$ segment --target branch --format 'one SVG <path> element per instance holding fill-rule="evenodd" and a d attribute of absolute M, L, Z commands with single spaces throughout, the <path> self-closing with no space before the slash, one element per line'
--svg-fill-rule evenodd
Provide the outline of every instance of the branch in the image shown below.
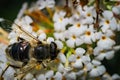
<path fill-rule="evenodd" d="M 97 12 L 96 18 L 96 22 L 94 26 L 96 28 L 100 27 L 99 26 L 99 19 L 100 9 L 99 4 L 100 0 L 96 0 L 95 4 L 96 2 L 96 14 Z"/>

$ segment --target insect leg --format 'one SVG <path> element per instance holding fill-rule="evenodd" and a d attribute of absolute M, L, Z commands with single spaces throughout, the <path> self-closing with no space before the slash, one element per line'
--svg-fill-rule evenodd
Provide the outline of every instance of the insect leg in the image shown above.
<path fill-rule="evenodd" d="M 47 66 L 44 62 L 41 63 L 43 67 L 44 68 L 48 67 Z"/>
<path fill-rule="evenodd" d="M 11 65 L 7 65 L 7 66 L 3 71 L 0 77 L 0 80 L 3 80 L 1 79 L 5 80 L 3 78 L 4 73 L 5 73 L 10 66 Z"/>

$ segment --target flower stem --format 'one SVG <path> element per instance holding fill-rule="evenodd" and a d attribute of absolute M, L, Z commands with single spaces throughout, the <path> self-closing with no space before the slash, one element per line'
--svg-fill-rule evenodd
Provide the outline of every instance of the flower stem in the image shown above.
<path fill-rule="evenodd" d="M 68 0 L 66 0 L 66 7 L 68 7 Z"/>
<path fill-rule="evenodd" d="M 96 28 L 100 27 L 99 26 L 99 15 L 100 11 L 99 13 L 100 9 L 99 4 L 100 0 L 97 0 L 95 1 L 96 5 L 96 14 L 97 12 L 96 17 L 96 22 L 94 26 Z"/>

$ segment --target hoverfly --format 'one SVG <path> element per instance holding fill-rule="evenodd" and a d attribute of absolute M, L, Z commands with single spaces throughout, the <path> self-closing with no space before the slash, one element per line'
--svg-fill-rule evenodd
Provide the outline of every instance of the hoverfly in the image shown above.
<path fill-rule="evenodd" d="M 15 23 L 12 23 L 11 21 L 4 19 L 3 18 L 0 22 L 0 27 L 9 32 L 13 29 L 9 28 L 14 24 L 21 32 L 25 34 L 32 39 L 31 41 L 29 41 L 23 38 L 18 36 L 17 38 L 17 42 L 13 43 L 9 45 L 8 46 L 6 49 L 6 53 L 7 57 L 10 62 L 6 69 L 3 72 L 1 76 L 2 77 L 4 73 L 7 69 L 10 66 L 16 68 L 20 69 L 18 70 L 20 71 L 16 73 L 16 76 L 19 77 L 19 75 L 21 80 L 25 75 L 27 73 L 33 68 L 34 68 L 38 65 L 40 65 L 44 68 L 47 67 L 46 62 L 49 63 L 49 61 L 53 61 L 57 57 L 59 50 L 58 51 L 57 46 L 55 42 L 51 42 L 50 44 L 44 43 L 27 31 L 24 30 L 23 27 L 22 27 Z M 35 42 L 35 43 L 36 44 L 32 43 L 32 40 L 36 41 Z"/>

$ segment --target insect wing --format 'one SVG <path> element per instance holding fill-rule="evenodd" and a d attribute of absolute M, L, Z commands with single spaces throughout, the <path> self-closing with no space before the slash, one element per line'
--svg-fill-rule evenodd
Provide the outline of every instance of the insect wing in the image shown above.
<path fill-rule="evenodd" d="M 4 19 L 0 18 L 0 28 L 1 28 L 6 31 L 9 32 L 13 31 L 12 30 L 12 27 L 13 23 L 11 21 Z"/>
<path fill-rule="evenodd" d="M 15 25 L 17 28 L 18 29 L 24 33 L 28 36 L 32 38 L 38 42 L 41 42 L 34 36 L 30 34 L 32 33 L 30 33 L 23 28 L 17 24 L 12 22 L 12 21 L 0 18 L 0 28 L 1 28 L 9 33 L 10 32 L 13 30 L 12 27 L 12 25 Z M 0 30 L 0 32 L 1 32 L 1 31 Z"/>

